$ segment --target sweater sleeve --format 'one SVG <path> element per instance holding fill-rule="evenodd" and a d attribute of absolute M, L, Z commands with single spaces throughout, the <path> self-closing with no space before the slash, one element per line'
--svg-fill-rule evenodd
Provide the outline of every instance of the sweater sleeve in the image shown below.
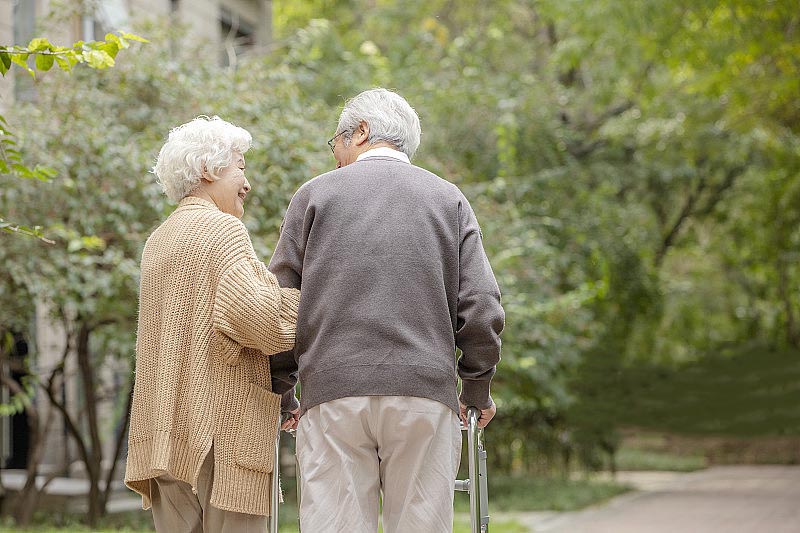
<path fill-rule="evenodd" d="M 459 282 L 456 331 L 456 344 L 462 352 L 458 360 L 458 373 L 462 380 L 461 403 L 483 409 L 491 407 L 490 384 L 500 358 L 501 341 L 499 336 L 503 329 L 505 316 L 500 299 L 500 291 L 482 244 L 482 236 L 477 221 L 468 203 L 464 198 L 460 215 L 461 225 L 461 239 L 459 257 Z"/>
<path fill-rule="evenodd" d="M 235 365 L 238 361 L 238 351 L 224 348 L 233 340 L 240 345 L 259 350 L 265 354 L 270 355 L 291 349 L 294 344 L 299 292 L 295 289 L 282 289 L 273 274 L 269 272 L 263 263 L 252 257 L 247 257 L 238 260 L 224 271 L 219 282 L 214 303 L 213 316 L 214 327 L 223 337 L 223 351 L 227 362 Z"/>
<path fill-rule="evenodd" d="M 304 249 L 292 235 L 292 231 L 299 227 L 301 222 L 302 211 L 297 208 L 297 202 L 293 199 L 281 228 L 280 236 L 274 252 L 269 263 L 269 270 L 274 273 L 281 286 L 299 289 L 301 287 Z M 292 411 L 300 407 L 296 395 L 296 386 L 298 379 L 298 368 L 293 349 L 289 350 L 270 357 L 270 368 L 272 379 L 272 388 L 273 392 L 282 396 L 281 411 Z"/>

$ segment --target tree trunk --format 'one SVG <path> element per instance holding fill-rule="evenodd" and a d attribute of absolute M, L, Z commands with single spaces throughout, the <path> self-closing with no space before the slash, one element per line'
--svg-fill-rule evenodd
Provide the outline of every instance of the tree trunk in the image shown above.
<path fill-rule="evenodd" d="M 86 322 L 80 322 L 78 333 L 76 341 L 76 354 L 83 391 L 84 407 L 84 419 L 89 431 L 89 438 L 86 470 L 90 485 L 88 497 L 88 512 L 87 519 L 90 526 L 96 525 L 97 521 L 105 512 L 105 502 L 101 497 L 99 484 L 102 473 L 102 443 L 99 433 L 99 424 L 97 410 L 97 397 L 95 383 L 94 368 L 92 364 L 89 343 L 91 329 Z"/>
<path fill-rule="evenodd" d="M 19 526 L 25 527 L 29 525 L 36 509 L 41 491 L 36 485 L 36 480 L 43 450 L 43 445 L 50 419 L 49 419 L 43 431 L 40 424 L 40 417 L 33 403 L 29 402 L 25 407 L 30 437 L 30 449 L 26 466 L 26 480 L 25 484 L 15 499 L 13 506 L 13 515 L 15 523 Z M 6 373 L 6 369 L 2 367 L 2 373 L 0 377 L 0 382 L 7 387 L 12 395 L 23 394 L 25 392 L 20 384 Z"/>
<path fill-rule="evenodd" d="M 13 511 L 15 523 L 20 526 L 25 527 L 30 524 L 39 500 L 40 491 L 36 486 L 36 479 L 43 449 L 44 436 L 40 432 L 39 415 L 32 406 L 26 408 L 27 417 L 30 436 L 30 450 L 26 466 L 26 481 L 15 502 Z"/>
<path fill-rule="evenodd" d="M 657 269 L 660 268 L 668 250 L 674 243 L 682 228 L 691 218 L 696 204 L 700 196 L 706 187 L 706 181 L 704 176 L 701 176 L 698 183 L 687 197 L 682 208 L 674 222 L 665 230 L 660 244 L 656 251 L 654 262 Z"/>
<path fill-rule="evenodd" d="M 125 438 L 126 432 L 130 419 L 130 413 L 133 397 L 133 383 L 131 383 L 125 409 L 124 409 L 122 422 L 119 427 L 116 439 L 115 450 L 113 455 L 110 469 L 106 477 L 105 489 L 103 494 L 102 507 L 103 514 L 105 514 L 107 506 L 112 490 L 112 484 L 116 470 L 116 465 L 122 449 L 125 443 Z"/>
<path fill-rule="evenodd" d="M 788 262 L 779 256 L 777 264 L 779 279 L 778 287 L 779 291 L 779 296 L 782 301 L 786 318 L 786 340 L 789 345 L 794 348 L 800 349 L 800 333 L 794 311 L 794 306 L 792 301 L 790 284 L 788 270 Z"/>
<path fill-rule="evenodd" d="M 94 328 L 102 324 L 92 324 L 79 318 L 75 323 L 78 327 L 75 339 L 75 351 L 78 367 L 78 371 L 84 403 L 79 419 L 74 418 L 70 413 L 64 400 L 56 394 L 57 377 L 64 375 L 64 360 L 54 371 L 46 384 L 42 384 L 52 405 L 60 414 L 68 432 L 74 441 L 80 458 L 85 467 L 89 483 L 89 491 L 87 497 L 87 512 L 86 521 L 91 526 L 95 526 L 99 518 L 104 515 L 110 489 L 110 481 L 113 475 L 114 469 L 109 472 L 108 485 L 101 489 L 102 467 L 102 442 L 99 429 L 98 406 L 98 395 L 95 384 L 95 370 L 89 345 L 90 336 Z M 117 435 L 117 456 L 121 448 L 123 436 Z M 124 434 L 125 427 L 119 430 Z M 123 425 L 127 426 L 127 419 Z"/>

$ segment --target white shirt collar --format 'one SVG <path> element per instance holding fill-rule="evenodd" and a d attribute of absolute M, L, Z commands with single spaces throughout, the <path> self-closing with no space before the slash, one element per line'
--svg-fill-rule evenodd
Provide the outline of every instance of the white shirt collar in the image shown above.
<path fill-rule="evenodd" d="M 357 162 L 368 157 L 390 157 L 407 163 L 411 163 L 408 157 L 404 152 L 387 147 L 376 147 L 364 152 L 357 157 Z"/>

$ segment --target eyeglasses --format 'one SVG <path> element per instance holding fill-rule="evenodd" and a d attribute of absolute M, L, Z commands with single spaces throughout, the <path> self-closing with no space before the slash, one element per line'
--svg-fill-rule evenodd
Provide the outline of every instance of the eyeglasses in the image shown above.
<path fill-rule="evenodd" d="M 334 135 L 329 141 L 328 139 L 327 143 L 333 154 L 334 150 L 335 139 L 346 132 L 346 130 L 344 130 Z"/>

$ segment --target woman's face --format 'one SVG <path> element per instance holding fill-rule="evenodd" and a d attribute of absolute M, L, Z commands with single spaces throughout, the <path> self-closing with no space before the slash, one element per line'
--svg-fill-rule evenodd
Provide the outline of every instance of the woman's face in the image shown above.
<path fill-rule="evenodd" d="M 242 153 L 234 150 L 231 164 L 219 171 L 218 179 L 208 184 L 207 191 L 219 209 L 238 218 L 242 218 L 244 211 L 244 200 L 251 187 L 244 173 L 245 167 L 245 160 Z"/>

